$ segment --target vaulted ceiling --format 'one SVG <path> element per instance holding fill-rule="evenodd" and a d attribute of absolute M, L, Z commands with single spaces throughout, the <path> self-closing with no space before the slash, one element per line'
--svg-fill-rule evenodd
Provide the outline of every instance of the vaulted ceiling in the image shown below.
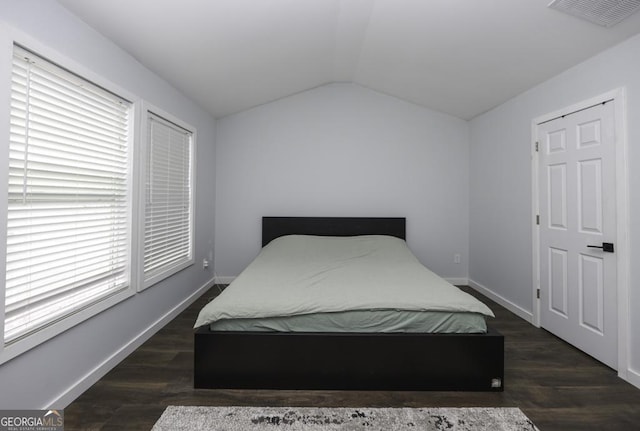
<path fill-rule="evenodd" d="M 605 28 L 547 8 L 548 0 L 57 0 L 64 6 L 218 118 L 331 82 L 350 82 L 464 119 L 472 118 L 640 31 L 640 12 L 613 27 Z"/>

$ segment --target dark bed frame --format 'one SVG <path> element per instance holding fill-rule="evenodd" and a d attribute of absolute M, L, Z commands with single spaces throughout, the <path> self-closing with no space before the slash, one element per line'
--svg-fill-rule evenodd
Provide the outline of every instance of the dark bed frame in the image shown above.
<path fill-rule="evenodd" d="M 487 334 L 336 333 L 221 332 L 209 330 L 207 325 L 195 330 L 194 359 L 194 388 L 258 389 L 388 390 L 504 391 L 504 337 L 489 327 Z M 342 236 L 373 234 L 390 235 L 405 239 L 405 218 L 353 218 L 263 217 L 263 246 L 278 237 L 289 234 L 304 234 Z"/>

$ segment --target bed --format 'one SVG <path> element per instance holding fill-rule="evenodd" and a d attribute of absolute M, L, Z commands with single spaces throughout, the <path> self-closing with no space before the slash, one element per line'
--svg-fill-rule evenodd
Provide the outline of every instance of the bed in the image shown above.
<path fill-rule="evenodd" d="M 484 304 L 470 302 L 461 314 L 449 304 L 458 304 L 463 296 L 445 289 L 445 282 L 425 269 L 415 275 L 402 266 L 406 260 L 416 259 L 411 255 L 396 261 L 395 256 L 405 254 L 405 218 L 330 218 L 264 217 L 263 221 L 262 250 L 259 256 L 234 282 L 228 296 L 226 291 L 202 310 L 196 324 L 194 351 L 194 387 L 199 388 L 382 390 L 441 390 L 502 391 L 504 386 L 504 337 L 484 323 Z M 411 297 L 411 280 L 427 276 L 427 282 L 446 290 L 430 297 L 429 314 L 419 295 L 429 297 L 416 289 L 417 298 Z M 381 289 L 370 279 L 359 280 L 355 275 L 368 273 L 377 280 L 392 277 L 383 286 L 402 278 L 405 272 L 410 275 L 405 282 L 394 284 L 394 295 L 389 295 L 390 289 Z M 332 259 L 314 272 L 315 261 L 304 256 L 310 251 L 322 257 L 325 250 Z M 411 327 L 398 328 L 394 310 L 398 313 L 410 313 Z M 369 254 L 382 260 L 372 260 L 378 268 L 364 270 L 354 265 L 370 260 Z M 474 319 L 450 326 L 453 320 L 450 315 L 470 315 Z M 353 295 L 369 286 L 377 295 Z M 289 267 L 269 267 L 279 260 L 291 261 Z M 319 277 L 325 290 L 315 293 Z M 280 285 L 272 283 L 279 275 L 285 279 Z M 269 307 L 281 307 L 271 311 L 275 316 L 262 311 Z M 301 285 L 287 291 L 292 280 Z M 391 322 L 391 329 L 381 326 L 381 322 Z M 238 300 L 238 292 L 245 290 L 244 299 Z M 282 305 L 279 296 L 292 300 Z M 377 301 L 381 294 L 385 302 L 381 307 Z M 428 320 L 434 327 L 423 327 Z M 427 314 L 429 319 L 415 318 Z"/>

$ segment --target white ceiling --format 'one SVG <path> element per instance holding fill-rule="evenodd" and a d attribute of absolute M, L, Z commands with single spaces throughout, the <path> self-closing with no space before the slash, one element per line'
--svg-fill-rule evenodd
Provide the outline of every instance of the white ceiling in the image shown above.
<path fill-rule="evenodd" d="M 351 82 L 465 119 L 473 118 L 543 81 L 640 31 L 640 12 L 611 28 L 602 27 L 547 8 L 548 0 L 58 0 L 67 8 L 209 111 L 215 117 L 220 117 L 331 82 Z"/>

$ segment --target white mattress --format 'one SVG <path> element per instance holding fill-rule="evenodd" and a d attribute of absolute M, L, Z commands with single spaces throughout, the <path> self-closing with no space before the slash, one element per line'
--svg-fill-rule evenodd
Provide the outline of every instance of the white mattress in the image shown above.
<path fill-rule="evenodd" d="M 321 315 L 330 317 L 353 311 L 390 311 L 399 310 L 407 312 L 435 312 L 474 317 L 494 316 L 490 309 L 472 296 L 452 285 L 422 265 L 412 253 L 403 239 L 387 236 L 328 237 L 300 235 L 291 235 L 276 239 L 263 248 L 256 258 L 220 295 L 201 310 L 195 326 L 211 325 L 229 329 L 229 322 L 236 320 L 240 325 L 237 330 L 243 330 L 248 319 L 285 320 L 297 316 Z M 404 332 L 395 319 L 391 319 L 394 323 L 393 332 Z M 389 332 L 373 325 L 367 332 Z M 354 332 L 354 328 L 336 327 L 335 331 Z M 445 332 L 478 332 L 473 330 L 446 330 Z M 309 327 L 308 319 L 304 319 L 305 325 L 301 330 L 307 331 Z M 286 330 L 296 330 L 287 326 Z M 432 328 L 423 332 L 433 332 Z"/>
<path fill-rule="evenodd" d="M 211 331 L 279 332 L 316 332 L 395 333 L 485 333 L 487 329 L 483 314 L 464 312 L 423 311 L 390 310 L 356 310 L 341 312 L 305 314 L 294 316 L 242 319 L 222 319 L 208 325 Z"/>

